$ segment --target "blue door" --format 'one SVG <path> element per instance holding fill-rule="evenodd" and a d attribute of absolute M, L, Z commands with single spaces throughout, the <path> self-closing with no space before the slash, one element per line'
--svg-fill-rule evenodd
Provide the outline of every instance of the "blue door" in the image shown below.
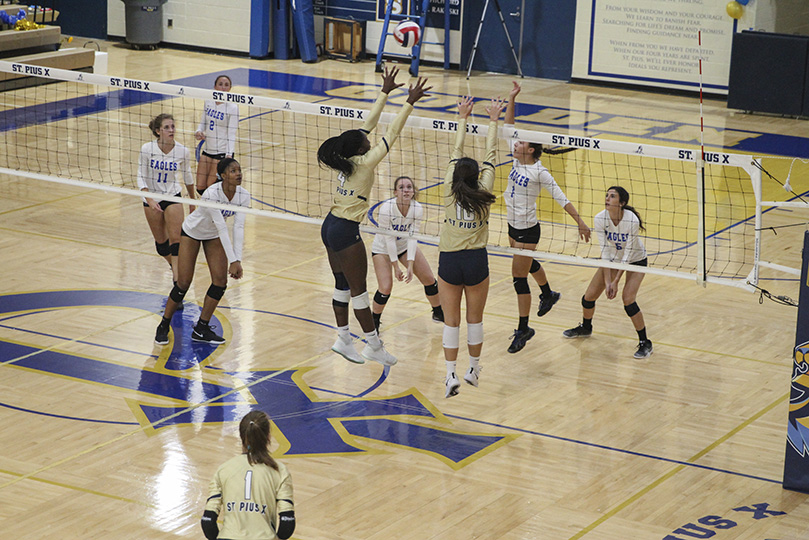
<path fill-rule="evenodd" d="M 522 0 L 499 0 L 499 4 L 516 53 L 520 56 L 520 24 L 523 17 L 522 70 L 525 76 L 569 80 L 571 75 L 575 22 L 575 2 L 552 0 L 525 0 L 525 12 L 521 14 Z M 517 65 L 511 50 L 494 0 L 490 0 L 486 11 L 479 41 L 472 68 L 476 70 L 518 74 Z M 464 4 L 464 26 L 462 31 L 461 68 L 466 71 L 486 0 L 466 0 Z"/>

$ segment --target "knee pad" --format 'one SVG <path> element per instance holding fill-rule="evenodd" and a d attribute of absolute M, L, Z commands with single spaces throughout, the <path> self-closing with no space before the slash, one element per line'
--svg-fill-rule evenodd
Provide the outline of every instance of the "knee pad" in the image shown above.
<path fill-rule="evenodd" d="M 389 299 L 390 295 L 386 295 L 377 290 L 374 296 L 374 300 L 377 304 L 381 305 L 385 305 Z"/>
<path fill-rule="evenodd" d="M 454 349 L 459 349 L 459 327 L 452 327 L 445 325 L 443 331 L 442 342 L 443 348 Z"/>
<path fill-rule="evenodd" d="M 224 294 L 227 287 L 220 287 L 212 284 L 208 289 L 206 294 L 217 301 L 221 300 L 221 299 Z"/>
<path fill-rule="evenodd" d="M 170 299 L 177 303 L 181 303 L 183 299 L 187 292 L 187 290 L 182 290 L 175 284 L 169 295 Z"/>
<path fill-rule="evenodd" d="M 586 300 L 584 296 L 582 296 L 581 305 L 586 309 L 593 309 L 595 306 L 595 301 L 590 301 Z"/>
<path fill-rule="evenodd" d="M 526 277 L 513 277 L 513 285 L 515 290 L 517 294 L 530 294 L 530 287 L 528 281 Z"/>
<path fill-rule="evenodd" d="M 468 345 L 477 345 L 483 343 L 484 334 L 483 329 L 483 323 L 482 322 L 478 323 L 467 323 L 467 341 Z"/>
<path fill-rule="evenodd" d="M 171 250 L 169 241 L 167 241 L 160 243 L 155 242 L 156 252 L 161 256 L 167 256 L 171 255 Z"/>
<path fill-rule="evenodd" d="M 333 293 L 333 297 L 332 302 L 333 306 L 338 307 L 347 308 L 351 298 L 349 290 L 335 289 Z"/>
<path fill-rule="evenodd" d="M 431 285 L 424 286 L 424 288 L 426 296 L 433 296 L 438 294 L 438 288 L 437 279 L 436 282 Z"/>
<path fill-rule="evenodd" d="M 173 256 L 178 256 L 179 254 L 179 250 L 180 244 L 178 243 L 172 243 L 174 244 L 170 244 L 170 254 Z"/>
<path fill-rule="evenodd" d="M 350 288 L 348 283 L 343 273 L 334 273 L 335 283 L 335 288 L 340 290 L 344 290 L 348 291 Z"/>
<path fill-rule="evenodd" d="M 534 259 L 530 267 L 529 272 L 533 274 L 541 269 L 541 265 L 538 261 Z"/>
<path fill-rule="evenodd" d="M 351 298 L 351 302 L 354 310 L 358 310 L 370 308 L 369 296 L 367 291 Z"/>
<path fill-rule="evenodd" d="M 636 302 L 624 306 L 625 311 L 629 317 L 633 317 L 635 315 L 640 312 L 640 308 Z"/>

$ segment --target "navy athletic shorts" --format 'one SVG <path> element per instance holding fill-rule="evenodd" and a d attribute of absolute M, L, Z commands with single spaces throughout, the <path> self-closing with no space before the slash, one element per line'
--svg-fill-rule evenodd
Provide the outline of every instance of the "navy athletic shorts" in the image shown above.
<path fill-rule="evenodd" d="M 158 203 L 161 209 L 165 211 L 168 206 L 175 204 L 180 204 L 172 201 L 162 200 L 160 200 Z M 143 206 L 145 207 L 149 207 L 148 203 L 144 202 L 143 201 Z M 178 193 L 173 196 L 179 197 L 183 194 L 179 193 Z"/>
<path fill-rule="evenodd" d="M 540 225 L 538 223 L 531 227 L 526 229 L 517 229 L 508 224 L 508 236 L 517 242 L 528 244 L 537 244 L 540 238 Z"/>
<path fill-rule="evenodd" d="M 329 212 L 322 225 L 321 230 L 321 238 L 324 245 L 328 248 L 335 252 L 340 251 L 362 241 L 360 236 L 359 223 L 335 216 Z"/>
<path fill-rule="evenodd" d="M 485 247 L 480 249 L 466 250 L 454 252 L 441 252 L 439 255 L 439 262 L 438 273 L 442 280 L 452 285 L 460 285 L 473 286 L 482 282 L 489 276 L 488 255 Z"/>

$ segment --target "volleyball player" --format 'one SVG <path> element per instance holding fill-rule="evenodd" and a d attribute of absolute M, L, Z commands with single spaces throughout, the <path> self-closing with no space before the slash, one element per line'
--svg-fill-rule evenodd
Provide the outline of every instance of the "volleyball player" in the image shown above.
<path fill-rule="evenodd" d="M 185 146 L 175 141 L 175 125 L 173 115 L 163 113 L 150 120 L 149 129 L 157 139 L 144 144 L 140 150 L 137 177 L 137 185 L 141 191 L 177 196 L 181 196 L 180 176 L 184 181 L 189 198 L 195 198 L 191 169 L 190 153 Z M 143 201 L 144 213 L 155 242 L 156 250 L 168 263 L 172 269 L 174 283 L 178 278 L 177 261 L 182 223 L 184 216 L 182 205 L 174 202 L 144 197 Z"/>
<path fill-rule="evenodd" d="M 605 209 L 598 213 L 594 220 L 594 226 L 601 246 L 602 260 L 625 263 L 638 266 L 647 266 L 647 254 L 639 234 L 641 230 L 645 230 L 638 212 L 629 203 L 629 193 L 621 186 L 612 186 L 607 191 L 605 201 Z M 640 359 L 649 357 L 653 351 L 652 343 L 647 337 L 643 315 L 636 302 L 637 294 L 645 273 L 603 268 L 598 268 L 582 298 L 583 320 L 577 327 L 566 330 L 562 333 L 566 338 L 589 337 L 592 333 L 592 320 L 595 309 L 595 302 L 605 290 L 608 300 L 617 297 L 619 280 L 626 273 L 622 297 L 625 311 L 630 318 L 639 338 L 639 343 L 633 357 Z"/>
<path fill-rule="evenodd" d="M 216 182 L 216 168 L 219 161 L 226 157 L 230 158 L 234 157 L 236 135 L 239 118 L 238 104 L 205 100 L 204 109 L 200 123 L 195 133 L 196 140 L 203 141 L 202 147 L 197 168 L 196 185 L 198 191 L 201 195 L 206 188 Z M 215 81 L 214 89 L 221 92 L 230 92 L 232 87 L 231 79 L 226 75 L 219 75 Z"/>
<path fill-rule="evenodd" d="M 338 172 L 333 204 L 321 227 L 321 235 L 335 280 L 335 287 L 332 304 L 338 329 L 338 337 L 331 349 L 353 363 L 364 363 L 363 358 L 379 362 L 387 366 L 396 364 L 397 359 L 385 350 L 374 324 L 366 285 L 367 269 L 367 257 L 364 244 L 359 233 L 359 223 L 367 213 L 369 206 L 368 199 L 374 180 L 376 165 L 384 158 L 399 135 L 416 102 L 423 97 L 430 88 L 425 88 L 426 79 L 419 78 L 416 84 L 410 86 L 406 103 L 387 129 L 384 137 L 372 148 L 367 134 L 375 128 L 390 92 L 404 85 L 394 82 L 399 69 L 385 67 L 382 90 L 361 129 L 353 129 L 324 141 L 318 149 L 318 163 Z M 348 301 L 353 305 L 354 313 L 364 332 L 367 342 L 361 357 L 354 348 L 349 330 Z"/>
<path fill-rule="evenodd" d="M 217 344 L 225 343 L 225 339 L 214 332 L 209 322 L 226 289 L 228 276 L 239 280 L 244 272 L 241 264 L 244 232 L 245 213 L 199 206 L 183 222 L 178 261 L 179 265 L 178 279 L 167 300 L 163 317 L 156 331 L 155 342 L 159 345 L 169 344 L 168 335 L 172 316 L 183 299 L 192 282 L 197 257 L 202 246 L 211 276 L 211 284 L 207 291 L 199 318 L 192 333 L 192 341 Z M 232 158 L 225 158 L 217 164 L 217 171 L 222 180 L 207 188 L 200 200 L 250 207 L 250 194 L 241 186 L 242 172 L 239 163 Z M 234 215 L 233 242 L 229 237 L 226 219 Z"/>
<path fill-rule="evenodd" d="M 235 540 L 288 538 L 293 534 L 296 523 L 294 511 L 293 485 L 290 473 L 284 464 L 276 461 L 270 454 L 270 420 L 263 411 L 251 411 L 242 418 L 239 425 L 239 432 L 242 445 L 241 454 L 230 459 L 218 468 L 210 484 L 209 493 L 201 523 L 205 537 L 209 540 L 220 538 Z M 218 528 L 217 521 L 221 515 L 223 528 Z"/>
<path fill-rule="evenodd" d="M 457 395 L 460 385 L 456 373 L 456 363 L 458 353 L 462 295 L 466 297 L 467 342 L 471 365 L 463 378 L 469 385 L 478 386 L 480 371 L 479 363 L 483 342 L 483 314 L 489 289 L 489 272 L 486 246 L 488 239 L 488 223 L 490 206 L 496 198 L 491 191 L 494 183 L 498 120 L 505 104 L 501 99 L 492 99 L 486 109 L 490 118 L 486 142 L 486 155 L 482 165 L 470 157 L 462 157 L 467 120 L 473 108 L 473 99 L 465 96 L 458 104 L 460 120 L 458 125 L 455 144 L 444 182 L 444 196 L 445 218 L 440 231 L 439 252 L 439 292 L 444 314 L 443 346 L 447 370 L 445 382 L 445 398 Z"/>
<path fill-rule="evenodd" d="M 379 331 L 381 315 L 390 297 L 392 290 L 394 274 L 398 281 L 410 282 L 414 274 L 422 284 L 428 300 L 432 308 L 432 319 L 436 322 L 443 323 L 443 314 L 438 293 L 437 281 L 425 257 L 418 246 L 418 241 L 411 235 L 418 232 L 418 225 L 423 216 L 423 207 L 417 200 L 418 192 L 412 179 L 407 176 L 400 176 L 394 182 L 394 197 L 380 203 L 377 221 L 380 228 L 397 231 L 411 236 L 402 237 L 379 234 L 375 235 L 371 250 L 378 287 L 373 300 L 372 310 L 375 327 Z M 399 265 L 400 260 L 407 270 L 402 271 Z"/>
<path fill-rule="evenodd" d="M 506 205 L 510 247 L 527 250 L 535 250 L 540 237 L 540 227 L 537 217 L 537 199 L 543 187 L 577 224 L 580 238 L 589 243 L 591 232 L 589 228 L 560 188 L 551 174 L 541 163 L 542 145 L 514 139 L 513 144 L 513 160 L 506 190 L 503 195 Z M 513 286 L 517 294 L 519 319 L 518 327 L 514 332 L 512 342 L 508 349 L 509 354 L 521 351 L 536 332 L 528 326 L 531 303 L 530 287 L 527 279 L 530 272 L 541 291 L 537 316 L 541 317 L 548 313 L 560 297 L 560 293 L 551 290 L 545 271 L 537 260 L 529 256 L 514 255 L 512 261 Z M 516 133 L 514 126 L 516 98 L 522 88 L 515 80 L 511 90 L 505 116 L 506 132 Z"/>

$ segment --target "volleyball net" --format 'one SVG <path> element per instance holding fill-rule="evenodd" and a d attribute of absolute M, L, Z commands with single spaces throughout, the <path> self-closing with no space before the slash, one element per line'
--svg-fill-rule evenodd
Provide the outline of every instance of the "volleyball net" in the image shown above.
<path fill-rule="evenodd" d="M 0 173 L 90 187 L 142 198 L 136 183 L 139 150 L 144 143 L 155 139 L 147 125 L 159 113 L 173 114 L 177 131 L 174 140 L 188 147 L 193 156 L 198 149 L 194 134 L 201 119 L 206 99 L 239 104 L 239 119 L 235 155 L 244 173 L 243 186 L 251 193 L 254 207 L 247 212 L 276 218 L 319 223 L 329 212 L 336 184 L 336 174 L 318 166 L 315 152 L 324 139 L 359 126 L 379 92 L 379 85 L 358 85 L 350 107 L 330 102 L 316 104 L 241 93 L 223 93 L 193 87 L 1 62 L 0 73 L 34 77 L 36 85 L 0 92 L 2 142 L 0 146 Z M 494 191 L 498 198 L 491 208 L 489 250 L 511 253 L 503 194 L 511 167 L 511 145 L 514 138 L 575 150 L 557 155 L 543 154 L 542 161 L 584 220 L 592 226 L 594 216 L 604 208 L 605 191 L 614 184 L 626 188 L 646 227 L 642 237 L 649 255 L 649 268 L 625 267 L 657 274 L 742 286 L 757 280 L 762 263 L 781 272 L 800 265 L 799 253 L 793 261 L 762 262 L 762 234 L 801 219 L 808 204 L 801 198 L 809 189 L 806 162 L 707 151 L 703 163 L 696 148 L 675 148 L 520 129 L 519 115 L 517 133 L 501 131 Z M 389 154 L 378 167 L 364 231 L 394 234 L 374 228 L 377 204 L 393 196 L 393 180 L 404 175 L 414 179 L 425 214 L 417 237 L 424 242 L 436 242 L 443 217 L 443 179 L 454 142 L 457 116 L 429 116 L 416 109 Z M 542 236 L 536 251 L 527 253 L 539 259 L 596 266 L 624 267 L 601 261 L 595 230 L 590 244 L 579 240 L 577 225 L 551 197 L 544 193 L 538 200 Z M 488 118 L 469 122 L 464 154 L 482 159 Z M 375 143 L 408 95 L 406 89 L 392 92 L 389 103 L 371 140 Z M 781 185 L 788 176 L 792 178 L 789 192 Z"/>

